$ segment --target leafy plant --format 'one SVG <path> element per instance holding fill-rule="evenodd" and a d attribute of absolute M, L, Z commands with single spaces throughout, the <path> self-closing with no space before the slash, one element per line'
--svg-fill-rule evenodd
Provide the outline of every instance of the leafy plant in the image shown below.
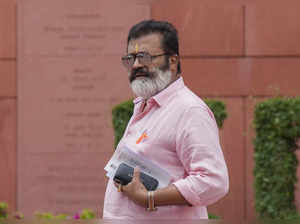
<path fill-rule="evenodd" d="M 37 219 L 43 219 L 50 220 L 54 219 L 59 220 L 64 220 L 69 218 L 70 217 L 66 214 L 53 215 L 52 213 L 48 212 L 40 213 L 42 212 L 35 212 L 34 215 Z"/>
<path fill-rule="evenodd" d="M 38 211 L 34 213 L 34 217 L 39 220 L 61 220 L 80 219 L 80 220 L 95 219 L 96 217 L 96 213 L 91 209 L 84 209 L 80 212 L 76 212 L 74 216 L 73 217 L 67 214 L 63 214 L 53 215 L 52 213 L 48 212 L 38 212 Z M 8 206 L 6 203 L 0 202 L 0 222 L 1 220 L 12 219 L 23 219 L 24 215 L 20 212 L 8 213 Z"/>
<path fill-rule="evenodd" d="M 129 121 L 131 116 L 132 116 L 133 112 L 134 105 L 132 100 L 128 100 L 119 104 L 112 109 L 112 120 L 114 131 L 114 137 L 115 135 L 114 143 L 114 147 L 116 148 L 124 133 L 127 125 Z"/>
<path fill-rule="evenodd" d="M 2 218 L 6 218 L 7 216 L 7 211 L 8 205 L 6 203 L 2 202 L 0 202 L 0 220 Z"/>
<path fill-rule="evenodd" d="M 220 217 L 211 213 L 208 214 L 208 219 L 220 219 Z"/>
<path fill-rule="evenodd" d="M 296 142 L 300 135 L 300 98 L 273 98 L 265 101 L 256 105 L 254 123 L 256 134 L 254 141 L 255 152 L 254 154 L 255 166 L 254 170 L 255 182 L 255 196 L 256 200 L 255 205 L 260 216 L 264 218 L 278 218 L 282 219 L 298 217 L 294 203 L 295 197 L 294 193 L 295 189 L 295 184 L 297 180 L 296 171 L 298 162 L 295 153 L 297 146 Z"/>
<path fill-rule="evenodd" d="M 37 212 L 35 213 L 35 217 L 39 219 L 59 220 L 74 219 L 78 220 L 79 219 L 85 219 L 83 220 L 90 219 L 95 219 L 96 217 L 96 216 L 95 212 L 91 209 L 84 209 L 80 212 L 76 212 L 72 217 L 67 214 L 63 214 L 53 215 L 52 213 L 48 212 L 40 213 L 42 212 Z"/>
<path fill-rule="evenodd" d="M 96 215 L 94 211 L 90 209 L 86 209 L 82 210 L 82 211 L 80 215 L 80 219 L 92 219 L 96 218 Z"/>
<path fill-rule="evenodd" d="M 205 102 L 214 114 L 216 121 L 217 124 L 219 128 L 222 128 L 223 126 L 224 121 L 227 117 L 226 106 L 224 102 L 218 100 L 212 99 L 204 99 Z"/>

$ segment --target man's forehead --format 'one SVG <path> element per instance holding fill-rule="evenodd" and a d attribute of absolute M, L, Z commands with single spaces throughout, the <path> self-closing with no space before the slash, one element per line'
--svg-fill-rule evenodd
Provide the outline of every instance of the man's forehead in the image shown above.
<path fill-rule="evenodd" d="M 128 52 L 131 53 L 137 53 L 137 52 L 153 50 L 157 50 L 161 49 L 161 35 L 159 34 L 150 34 L 148 35 L 142 36 L 136 39 L 133 39 L 129 41 L 128 48 Z"/>

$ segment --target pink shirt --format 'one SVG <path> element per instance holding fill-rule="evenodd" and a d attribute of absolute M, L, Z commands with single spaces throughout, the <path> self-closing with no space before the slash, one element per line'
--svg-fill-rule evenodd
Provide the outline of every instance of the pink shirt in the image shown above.
<path fill-rule="evenodd" d="M 106 191 L 104 205 L 103 218 L 112 219 L 193 219 L 208 218 L 206 206 L 212 204 L 225 195 L 228 191 L 229 185 L 227 168 L 219 142 L 218 128 L 215 121 L 213 114 L 205 103 L 185 86 L 181 77 L 163 91 L 148 100 L 147 105 L 142 113 L 142 109 L 144 102 L 142 98 L 136 98 L 134 101 L 135 105 L 133 114 L 122 139 L 119 144 L 117 150 L 121 148 L 125 144 L 132 146 L 134 151 L 148 158 L 172 175 L 172 182 L 183 196 L 193 206 L 160 206 L 156 212 L 149 212 L 134 203 L 116 189 L 111 179 L 109 182 Z M 147 133 L 147 138 L 145 138 L 138 144 L 135 143 L 143 133 Z"/>

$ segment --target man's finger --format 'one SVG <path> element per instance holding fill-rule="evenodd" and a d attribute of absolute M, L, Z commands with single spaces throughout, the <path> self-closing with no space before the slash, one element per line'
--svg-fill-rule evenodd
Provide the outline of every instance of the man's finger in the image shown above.
<path fill-rule="evenodd" d="M 119 184 L 118 187 L 118 192 L 122 192 L 123 190 L 123 188 L 121 184 Z"/>
<path fill-rule="evenodd" d="M 135 167 L 134 170 L 133 176 L 133 180 L 138 180 L 139 182 L 140 178 L 140 171 L 139 167 Z"/>
<path fill-rule="evenodd" d="M 114 181 L 114 184 L 118 191 L 119 192 L 123 192 L 123 188 L 124 189 L 123 187 L 125 187 L 119 183 L 118 183 Z"/>
<path fill-rule="evenodd" d="M 118 183 L 114 181 L 114 185 L 117 189 L 119 187 L 119 183 Z"/>

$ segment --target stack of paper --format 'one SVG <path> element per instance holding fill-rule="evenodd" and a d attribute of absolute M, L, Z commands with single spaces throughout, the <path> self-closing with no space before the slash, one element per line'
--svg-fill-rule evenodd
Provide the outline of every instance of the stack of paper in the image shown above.
<path fill-rule="evenodd" d="M 107 173 L 106 174 L 109 178 L 113 178 L 114 177 L 117 170 L 117 169 L 121 163 L 124 163 L 130 166 L 134 167 L 138 166 L 140 169 L 140 171 L 154 178 L 159 181 L 158 188 L 160 188 L 168 186 L 171 180 L 171 176 L 167 173 L 167 171 L 158 166 L 148 159 L 136 153 L 127 146 L 124 146 L 124 147 L 118 150 L 114 153 L 112 157 L 107 164 L 104 169 Z"/>

